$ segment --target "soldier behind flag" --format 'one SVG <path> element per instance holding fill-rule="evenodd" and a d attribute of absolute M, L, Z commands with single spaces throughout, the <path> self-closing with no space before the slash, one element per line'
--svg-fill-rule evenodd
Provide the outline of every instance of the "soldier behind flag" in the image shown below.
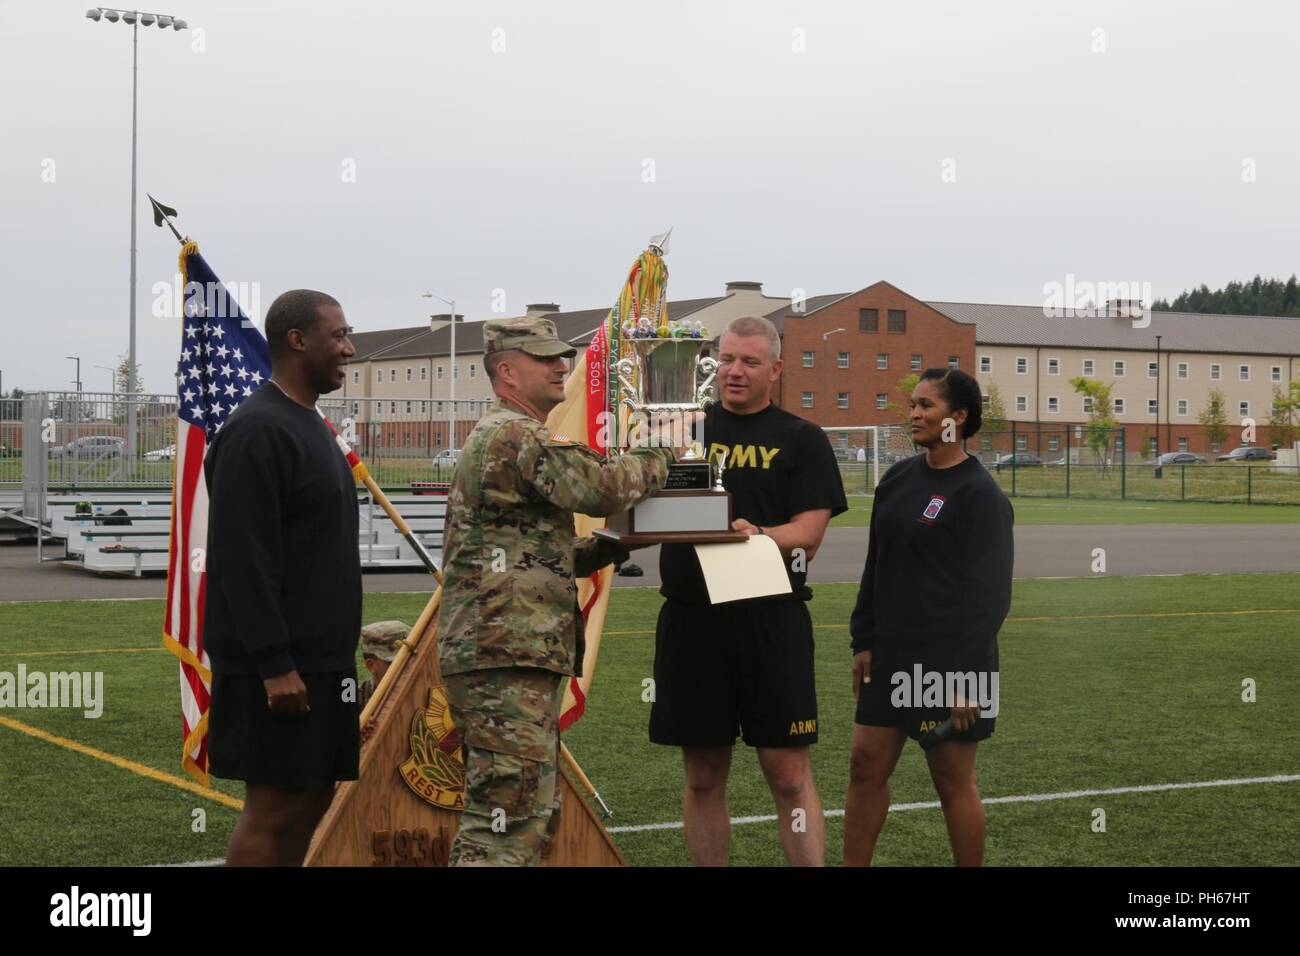
<path fill-rule="evenodd" d="M 558 828 L 559 714 L 567 677 L 582 673 L 582 616 L 577 605 L 575 575 L 589 575 L 628 553 L 610 542 L 574 537 L 574 512 L 600 517 L 622 512 L 662 488 L 675 453 L 669 448 L 647 447 L 607 460 L 586 446 L 551 437 L 544 425 L 547 414 L 564 400 L 565 362 L 576 350 L 558 339 L 553 323 L 544 319 L 516 319 L 484 323 L 484 365 L 498 401 L 469 434 L 452 478 L 444 538 L 444 584 L 438 620 L 439 662 L 453 716 L 466 745 L 466 805 L 450 855 L 451 865 L 534 865 Z"/>
<path fill-rule="evenodd" d="M 393 620 L 371 623 L 361 629 L 361 646 L 364 665 L 371 676 L 362 683 L 358 690 L 358 706 L 363 709 L 382 680 L 395 657 L 401 642 L 409 635 L 410 627 L 403 622 Z"/>
<path fill-rule="evenodd" d="M 268 309 L 265 326 L 272 366 L 272 376 L 223 421 L 206 455 L 205 472 L 210 500 L 204 637 L 212 665 L 209 749 L 213 776 L 246 781 L 246 800 L 228 846 L 227 865 L 301 865 L 316 826 L 332 800 L 335 782 L 358 777 L 360 735 L 355 689 L 355 652 L 361 624 L 361 578 L 355 481 L 347 461 L 315 407 L 319 395 L 343 386 L 346 362 L 354 353 L 345 316 L 337 300 L 320 292 L 297 290 L 281 294 Z"/>

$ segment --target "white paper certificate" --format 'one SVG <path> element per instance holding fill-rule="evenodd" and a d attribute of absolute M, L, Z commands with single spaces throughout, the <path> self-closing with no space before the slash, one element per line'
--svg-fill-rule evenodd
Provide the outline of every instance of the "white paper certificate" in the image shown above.
<path fill-rule="evenodd" d="M 790 593 L 791 589 L 782 556 L 775 542 L 768 535 L 751 535 L 744 543 L 702 544 L 695 547 L 712 604 Z"/>

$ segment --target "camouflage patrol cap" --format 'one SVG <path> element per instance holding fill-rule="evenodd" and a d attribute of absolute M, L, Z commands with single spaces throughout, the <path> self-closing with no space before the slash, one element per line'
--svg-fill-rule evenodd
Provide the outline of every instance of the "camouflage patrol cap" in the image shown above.
<path fill-rule="evenodd" d="M 517 349 L 538 357 L 551 358 L 559 356 L 573 357 L 577 350 L 559 339 L 553 322 L 547 319 L 525 317 L 502 320 L 491 320 L 484 323 L 484 353 Z"/>
<path fill-rule="evenodd" d="M 362 654 L 373 656 L 381 660 L 393 662 L 401 643 L 410 632 L 410 627 L 400 620 L 376 622 L 365 626 L 361 629 Z"/>

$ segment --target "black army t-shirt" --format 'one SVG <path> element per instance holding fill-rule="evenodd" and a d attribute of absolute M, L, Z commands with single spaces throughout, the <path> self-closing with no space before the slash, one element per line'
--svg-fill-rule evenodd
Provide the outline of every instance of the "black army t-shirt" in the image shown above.
<path fill-rule="evenodd" d="M 732 496 L 732 515 L 764 528 L 787 523 L 794 515 L 810 510 L 829 509 L 834 517 L 848 509 L 837 462 L 825 433 L 817 426 L 774 405 L 749 415 L 733 414 L 717 403 L 707 409 L 702 442 L 711 461 L 726 455 L 723 485 Z M 709 598 L 697 557 L 692 545 L 663 545 L 660 552 L 661 594 L 672 601 L 689 604 L 709 604 Z M 786 562 L 792 589 L 791 599 L 810 600 L 812 591 L 806 585 L 806 569 L 794 571 L 795 562 Z"/>

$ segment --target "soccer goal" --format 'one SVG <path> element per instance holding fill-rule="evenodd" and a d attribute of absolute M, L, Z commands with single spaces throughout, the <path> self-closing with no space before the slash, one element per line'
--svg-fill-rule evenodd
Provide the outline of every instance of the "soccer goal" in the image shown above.
<path fill-rule="evenodd" d="M 838 461 L 847 494 L 873 494 L 882 472 L 895 462 L 916 453 L 908 429 L 901 425 L 862 425 L 864 426 L 823 427 Z"/>

